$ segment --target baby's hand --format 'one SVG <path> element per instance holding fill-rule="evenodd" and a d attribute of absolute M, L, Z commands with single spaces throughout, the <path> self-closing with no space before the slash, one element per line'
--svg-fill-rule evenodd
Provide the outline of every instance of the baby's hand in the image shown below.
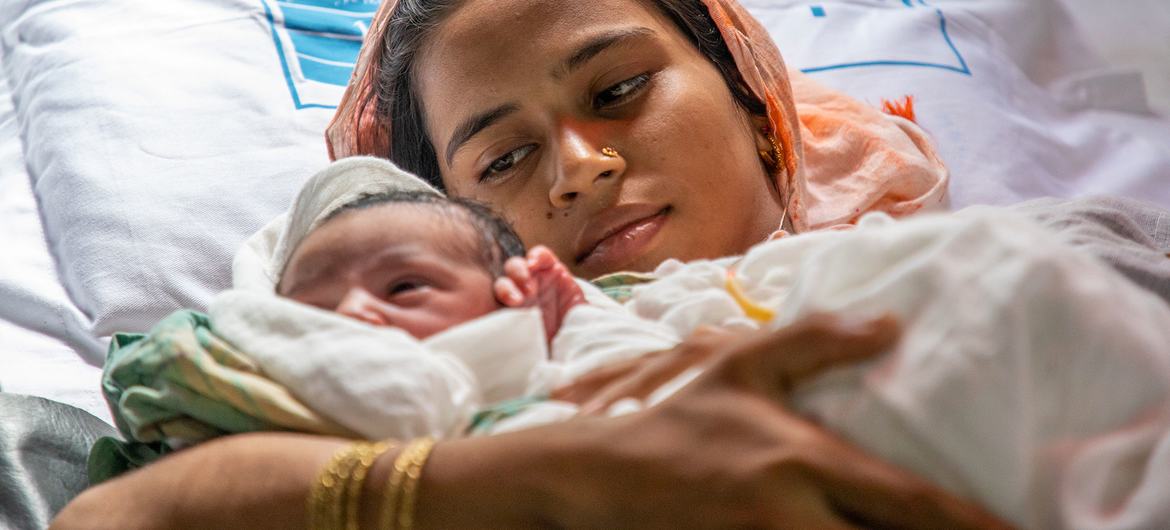
<path fill-rule="evenodd" d="M 526 258 L 514 257 L 508 260 L 505 265 L 505 276 L 498 279 L 495 284 L 496 297 L 504 305 L 510 307 L 540 307 L 544 321 L 546 336 L 550 341 L 559 329 L 568 311 L 574 306 L 585 302 L 584 294 L 565 265 L 547 247 L 538 246 L 530 250 Z"/>

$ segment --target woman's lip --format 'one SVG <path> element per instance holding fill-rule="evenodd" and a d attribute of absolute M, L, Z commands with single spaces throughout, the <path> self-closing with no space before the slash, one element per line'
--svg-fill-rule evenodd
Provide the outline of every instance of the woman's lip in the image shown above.
<path fill-rule="evenodd" d="M 664 224 L 670 212 L 670 207 L 665 207 L 651 215 L 636 219 L 619 227 L 601 239 L 589 250 L 581 255 L 577 260 L 578 266 L 601 270 L 614 270 L 641 255 Z"/>

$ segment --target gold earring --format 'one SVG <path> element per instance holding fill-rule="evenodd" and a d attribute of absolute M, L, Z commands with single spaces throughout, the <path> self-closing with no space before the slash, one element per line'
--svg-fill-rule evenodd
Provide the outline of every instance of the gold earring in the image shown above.
<path fill-rule="evenodd" d="M 760 149 L 758 152 L 759 156 L 769 170 L 771 170 L 775 168 L 777 164 L 774 154 L 774 150 Z"/>
<path fill-rule="evenodd" d="M 768 139 L 771 145 L 771 150 L 761 149 L 758 151 L 760 157 L 764 162 L 769 171 L 776 171 L 782 166 L 783 158 L 783 153 L 778 143 L 776 136 L 769 127 L 764 127 L 760 130 Z"/>
<path fill-rule="evenodd" d="M 617 158 L 620 156 L 617 150 L 612 147 L 607 147 L 601 148 L 601 154 L 608 158 Z"/>

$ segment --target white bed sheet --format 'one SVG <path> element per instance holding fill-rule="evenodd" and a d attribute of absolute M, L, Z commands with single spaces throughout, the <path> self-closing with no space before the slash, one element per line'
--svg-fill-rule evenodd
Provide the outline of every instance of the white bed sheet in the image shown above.
<path fill-rule="evenodd" d="M 109 411 L 99 392 L 101 352 L 104 346 L 86 332 L 85 318 L 68 297 L 58 278 L 53 260 L 46 245 L 36 202 L 26 170 L 7 83 L 0 75 L 0 250 L 0 334 L 0 391 L 40 396 L 73 405 L 110 422 Z"/>

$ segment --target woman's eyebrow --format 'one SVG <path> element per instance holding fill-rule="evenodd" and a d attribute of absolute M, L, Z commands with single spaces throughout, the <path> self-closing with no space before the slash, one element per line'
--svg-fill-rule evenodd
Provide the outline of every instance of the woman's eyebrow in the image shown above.
<path fill-rule="evenodd" d="M 593 37 L 580 47 L 560 64 L 553 72 L 553 77 L 559 79 L 568 75 L 605 50 L 633 39 L 656 35 L 655 30 L 645 27 L 638 26 L 616 29 L 607 31 Z"/>
<path fill-rule="evenodd" d="M 446 161 L 449 167 L 452 163 L 453 157 L 460 147 L 480 132 L 507 116 L 519 110 L 519 106 L 514 103 L 508 103 L 476 115 L 464 121 L 456 128 L 449 141 L 446 151 Z"/>

